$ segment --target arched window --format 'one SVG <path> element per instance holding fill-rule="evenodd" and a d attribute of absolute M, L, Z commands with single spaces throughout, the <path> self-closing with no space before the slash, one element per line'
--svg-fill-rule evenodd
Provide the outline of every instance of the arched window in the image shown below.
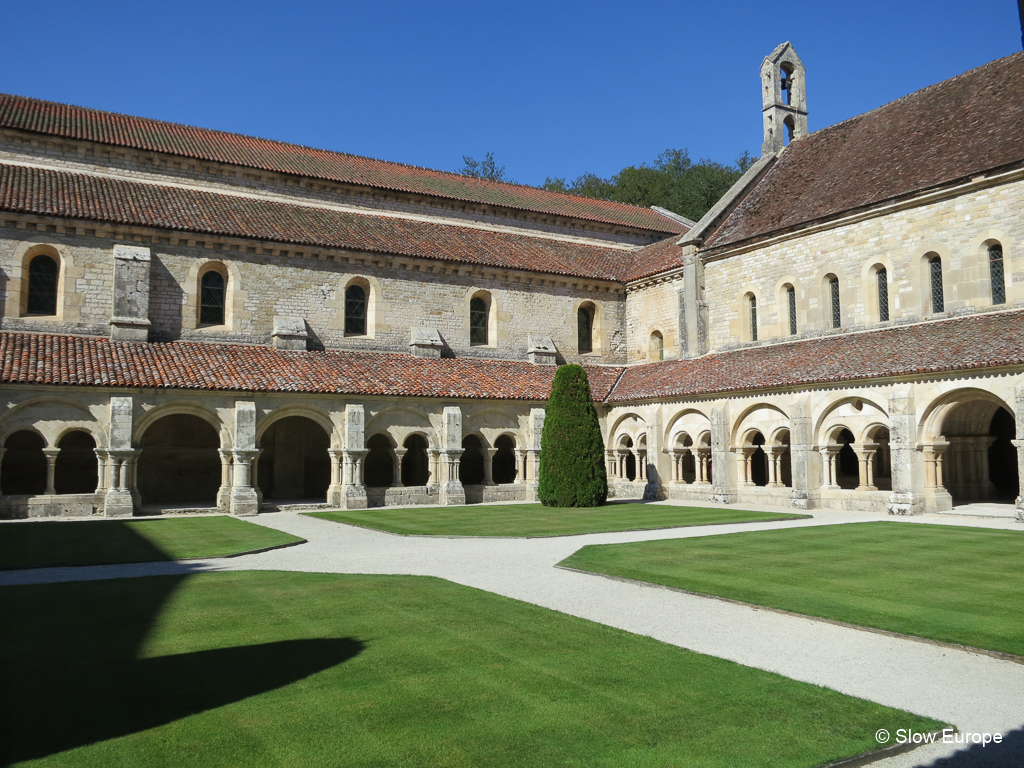
<path fill-rule="evenodd" d="M 889 320 L 889 295 L 888 288 L 887 271 L 885 267 L 879 267 L 876 272 L 878 310 L 879 322 L 885 322 Z"/>
<path fill-rule="evenodd" d="M 757 308 L 756 297 L 750 293 L 748 296 L 748 304 L 750 328 L 750 341 L 758 341 Z"/>
<path fill-rule="evenodd" d="M 795 133 L 795 122 L 792 116 L 787 116 L 783 121 L 786 130 L 785 143 L 787 146 L 792 140 Z"/>
<path fill-rule="evenodd" d="M 58 290 L 59 268 L 57 261 L 49 255 L 41 254 L 34 257 L 29 264 L 28 273 L 28 292 L 26 308 L 26 313 L 34 315 L 56 315 Z"/>
<path fill-rule="evenodd" d="M 593 352 L 593 309 L 586 306 L 581 306 L 578 311 L 578 352 L 582 354 Z"/>
<path fill-rule="evenodd" d="M 942 277 L 942 265 L 940 256 L 934 256 L 929 261 L 930 286 L 931 290 L 931 309 L 932 313 L 940 313 L 944 311 L 944 297 Z"/>
<path fill-rule="evenodd" d="M 212 269 L 205 272 L 201 277 L 200 294 L 200 323 L 206 325 L 225 325 L 225 319 L 226 278 L 221 272 Z"/>
<path fill-rule="evenodd" d="M 796 335 L 798 331 L 797 322 L 797 309 L 795 289 L 792 285 L 788 285 L 785 290 L 787 298 L 789 325 L 789 335 Z"/>
<path fill-rule="evenodd" d="M 1003 253 L 1001 245 L 996 244 L 988 248 L 990 274 L 992 302 L 995 306 L 1006 302 Z"/>
<path fill-rule="evenodd" d="M 828 279 L 829 289 L 831 320 L 831 327 L 837 329 L 841 327 L 841 312 L 839 282 L 837 277 L 833 276 Z"/>
<path fill-rule="evenodd" d="M 653 361 L 660 361 L 664 359 L 664 340 L 661 331 L 655 331 L 650 335 L 649 346 L 649 359 Z"/>
<path fill-rule="evenodd" d="M 345 289 L 345 320 L 344 331 L 346 335 L 366 335 L 366 290 L 358 284 L 352 284 Z"/>
<path fill-rule="evenodd" d="M 484 298 L 478 296 L 471 299 L 470 304 L 470 345 L 487 345 L 489 342 L 488 327 L 488 316 L 489 312 L 488 303 Z"/>

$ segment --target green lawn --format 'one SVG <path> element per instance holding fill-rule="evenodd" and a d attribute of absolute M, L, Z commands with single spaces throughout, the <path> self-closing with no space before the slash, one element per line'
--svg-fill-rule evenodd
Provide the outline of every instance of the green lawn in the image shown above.
<path fill-rule="evenodd" d="M 873 736 L 878 728 L 931 730 L 940 723 L 544 609 L 433 578 L 256 572 L 226 573 L 8 587 L 0 589 L 0 680 L 2 680 L 0 762 L 81 768 L 268 766 L 302 768 L 575 766 L 579 768 L 813 766 L 878 747 Z"/>
<path fill-rule="evenodd" d="M 490 505 L 400 509 L 380 508 L 310 513 L 314 517 L 396 533 L 418 535 L 527 537 L 550 536 L 632 530 L 641 530 L 745 522 L 776 521 L 805 518 L 809 516 L 734 510 L 633 503 L 623 503 L 594 508 L 570 509 L 546 507 L 540 504 Z"/>
<path fill-rule="evenodd" d="M 850 623 L 1024 656 L 1024 532 L 884 522 L 873 522 L 695 538 L 584 547 L 561 563 L 565 566 L 634 579 Z"/>
<path fill-rule="evenodd" d="M 46 566 L 105 564 L 157 561 L 228 555 L 303 541 L 297 537 L 237 519 L 223 516 L 139 521 L 102 520 L 0 524 L 0 569 Z"/>

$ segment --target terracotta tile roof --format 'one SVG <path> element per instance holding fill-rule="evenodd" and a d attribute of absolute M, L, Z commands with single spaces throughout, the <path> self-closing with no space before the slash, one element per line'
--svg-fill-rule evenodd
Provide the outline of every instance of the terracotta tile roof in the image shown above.
<path fill-rule="evenodd" d="M 955 371 L 1024 364 L 1024 310 L 978 315 L 867 332 L 824 337 L 811 340 L 775 344 L 707 355 L 699 359 L 668 361 L 627 368 L 608 400 L 618 402 L 657 398 L 682 397 L 760 389 L 766 389 L 946 371 Z"/>
<path fill-rule="evenodd" d="M 0 332 L 0 383 L 138 388 L 203 389 L 249 392 L 301 392 L 331 394 L 486 399 L 547 400 L 556 367 L 513 361 L 473 359 L 427 359 L 397 354 L 366 352 L 285 352 L 267 347 L 186 342 L 162 343 L 129 343 L 97 338 Z M 673 398 L 882 378 L 906 375 L 1024 365 L 1024 310 L 966 317 L 881 330 L 764 346 L 708 355 L 702 358 L 631 366 L 586 366 L 594 400 L 612 403 Z"/>
<path fill-rule="evenodd" d="M 682 248 L 677 245 L 680 237 L 676 235 L 639 249 L 631 254 L 631 262 L 620 274 L 620 279 L 624 282 L 629 282 L 652 276 L 682 266 Z"/>
<path fill-rule="evenodd" d="M 403 255 L 454 262 L 616 281 L 620 272 L 630 265 L 631 251 L 465 227 L 307 207 L 201 191 L 16 166 L 0 165 L 0 210 L 26 212 L 100 222 L 148 226 L 184 232 L 242 237 L 281 243 Z"/>
<path fill-rule="evenodd" d="M 455 174 L 247 136 L 15 96 L 0 93 L 0 128 L 7 128 L 265 170 L 342 183 L 413 193 L 606 223 L 663 233 L 686 232 L 685 226 L 646 208 L 568 195 L 516 184 L 485 181 Z"/>
<path fill-rule="evenodd" d="M 1024 51 L 990 63 L 834 126 L 810 134 L 790 144 L 774 166 L 706 242 L 704 248 L 715 248 L 786 230 L 892 199 L 967 179 L 980 173 L 1024 162 Z"/>
<path fill-rule="evenodd" d="M 449 398 L 547 400 L 556 366 L 539 366 L 523 361 L 415 358 L 410 355 L 367 352 L 289 352 L 266 347 L 189 342 L 155 343 L 117 342 L 101 338 L 0 332 L 0 383 L 147 388 L 227 390 L 245 392 L 291 392 Z M 594 400 L 605 400 L 622 371 L 622 367 L 587 366 Z"/>

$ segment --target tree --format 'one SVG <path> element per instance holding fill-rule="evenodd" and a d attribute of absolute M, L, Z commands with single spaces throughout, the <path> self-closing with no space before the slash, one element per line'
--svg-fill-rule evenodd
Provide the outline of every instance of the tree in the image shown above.
<path fill-rule="evenodd" d="M 593 404 L 586 372 L 580 365 L 562 365 L 556 372 L 546 411 L 541 444 L 538 494 L 542 505 L 557 507 L 595 507 L 605 504 L 608 492 L 603 440 L 597 414 Z"/>
<path fill-rule="evenodd" d="M 584 174 L 570 184 L 563 178 L 548 178 L 543 185 L 544 189 L 599 199 L 621 202 L 644 207 L 659 206 L 696 221 L 700 219 L 728 190 L 757 159 L 746 152 L 740 155 L 733 166 L 727 166 L 705 158 L 694 164 L 685 149 L 668 149 L 660 154 L 652 163 L 625 167 L 608 180 L 591 173 Z"/>
<path fill-rule="evenodd" d="M 470 156 L 463 156 L 464 166 L 458 173 L 474 178 L 501 182 L 510 180 L 505 178 L 505 166 L 496 166 L 493 153 L 490 152 L 486 154 L 484 159 L 479 161 Z"/>

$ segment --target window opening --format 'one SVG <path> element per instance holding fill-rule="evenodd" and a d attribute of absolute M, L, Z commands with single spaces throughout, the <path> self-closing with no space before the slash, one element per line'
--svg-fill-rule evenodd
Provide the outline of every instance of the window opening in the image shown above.
<path fill-rule="evenodd" d="M 1004 265 L 1002 248 L 999 244 L 991 246 L 988 250 L 989 259 L 992 300 L 994 305 L 1002 304 L 1006 302 L 1004 273 Z"/>
<path fill-rule="evenodd" d="M 223 325 L 225 321 L 225 277 L 214 269 L 203 274 L 201 281 L 200 323 L 212 325 Z"/>
<path fill-rule="evenodd" d="M 582 307 L 578 310 L 578 350 L 580 354 L 593 352 L 592 331 L 593 333 L 593 318 L 591 312 L 588 308 Z"/>
<path fill-rule="evenodd" d="M 42 254 L 33 258 L 29 265 L 28 298 L 26 309 L 28 314 L 43 315 L 57 315 L 57 295 L 59 268 L 56 260 L 50 256 Z"/>
<path fill-rule="evenodd" d="M 476 297 L 470 301 L 470 343 L 473 345 L 484 345 L 488 343 L 488 309 L 487 304 L 482 298 Z"/>
<path fill-rule="evenodd" d="M 750 335 L 751 341 L 758 341 L 757 312 L 756 297 L 750 295 L 749 300 L 750 328 Z"/>
<path fill-rule="evenodd" d="M 787 287 L 787 292 L 789 315 L 789 331 L 790 335 L 797 335 L 797 310 L 795 290 L 792 286 Z"/>
<path fill-rule="evenodd" d="M 833 277 L 829 280 L 831 304 L 831 318 L 832 328 L 837 329 L 841 327 L 841 312 L 840 301 L 839 282 L 837 277 Z"/>
<path fill-rule="evenodd" d="M 660 361 L 664 359 L 664 342 L 663 335 L 658 331 L 654 331 L 651 335 L 649 343 L 649 356 L 652 361 Z"/>
<path fill-rule="evenodd" d="M 889 301 L 887 275 L 887 271 L 884 267 L 878 269 L 876 276 L 877 280 L 878 304 L 879 320 L 884 322 L 889 320 Z"/>
<path fill-rule="evenodd" d="M 944 298 L 942 280 L 942 271 L 941 258 L 936 256 L 930 260 L 929 265 L 930 271 L 931 287 L 932 313 L 940 313 L 944 311 Z"/>
<path fill-rule="evenodd" d="M 353 335 L 366 335 L 366 292 L 360 285 L 350 285 L 345 291 L 345 333 Z"/>

